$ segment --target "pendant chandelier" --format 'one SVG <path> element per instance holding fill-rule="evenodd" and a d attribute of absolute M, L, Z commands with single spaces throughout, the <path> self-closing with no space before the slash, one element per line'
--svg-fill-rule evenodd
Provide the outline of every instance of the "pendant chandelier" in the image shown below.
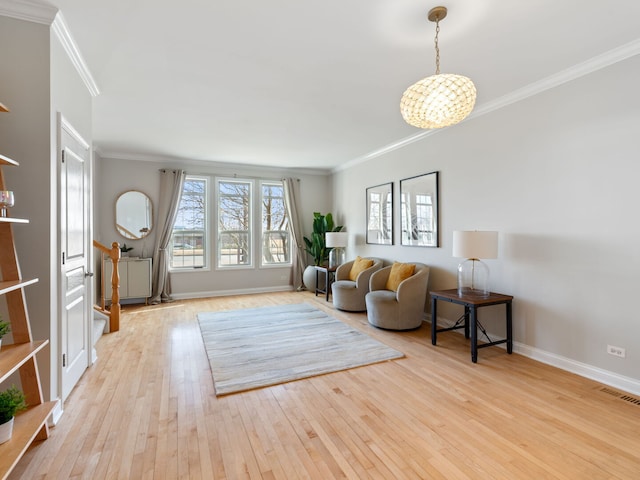
<path fill-rule="evenodd" d="M 447 7 L 439 6 L 430 10 L 428 14 L 428 20 L 436 23 L 435 47 L 436 55 L 436 73 L 415 83 L 404 92 L 400 104 L 402 116 L 407 123 L 418 128 L 431 129 L 446 127 L 458 123 L 467 117 L 474 108 L 476 97 L 476 90 L 472 81 L 464 76 L 453 74 L 440 74 L 440 55 L 438 42 L 439 22 L 447 16 Z"/>

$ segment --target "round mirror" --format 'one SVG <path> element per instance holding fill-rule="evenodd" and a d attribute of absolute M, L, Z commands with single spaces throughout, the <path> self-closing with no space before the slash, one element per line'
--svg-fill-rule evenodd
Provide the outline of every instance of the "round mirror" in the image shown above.
<path fill-rule="evenodd" d="M 116 201 L 116 229 L 125 239 L 141 239 L 147 236 L 151 232 L 153 225 L 153 217 L 152 204 L 150 198 L 145 194 L 139 191 L 128 191 L 121 194 Z"/>

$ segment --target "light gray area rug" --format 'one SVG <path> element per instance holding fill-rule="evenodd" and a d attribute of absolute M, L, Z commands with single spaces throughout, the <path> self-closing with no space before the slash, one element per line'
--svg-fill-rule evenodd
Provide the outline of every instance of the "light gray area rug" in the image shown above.
<path fill-rule="evenodd" d="M 221 312 L 210 312 L 197 314 L 205 347 L 210 363 L 217 396 L 268 386 L 388 360 L 402 358 L 404 354 L 385 345 L 308 304 L 298 304 L 255 308 Z"/>

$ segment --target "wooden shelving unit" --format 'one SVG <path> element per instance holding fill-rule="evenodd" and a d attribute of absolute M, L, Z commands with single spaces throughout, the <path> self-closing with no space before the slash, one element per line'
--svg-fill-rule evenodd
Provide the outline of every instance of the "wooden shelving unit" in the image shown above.
<path fill-rule="evenodd" d="M 18 166 L 18 162 L 15 161 L 1 154 L 0 155 L 0 165 L 7 165 Z"/>
<path fill-rule="evenodd" d="M 25 224 L 30 222 L 26 219 L 14 218 L 6 217 L 0 217 L 0 223 L 20 223 Z"/>
<path fill-rule="evenodd" d="M 48 344 L 48 340 L 33 341 L 24 291 L 27 286 L 37 283 L 38 279 L 22 280 L 15 245 L 13 225 L 28 223 L 28 220 L 8 217 L 0 217 L 0 269 L 2 276 L 0 283 L 0 295 L 5 296 L 14 344 L 2 346 L 0 350 L 0 390 L 4 390 L 10 386 L 5 384 L 7 380 L 14 372 L 18 371 L 29 408 L 16 416 L 11 440 L 0 445 L 0 479 L 6 479 L 9 474 L 34 440 L 45 440 L 49 435 L 47 420 L 58 402 L 44 402 L 35 355 Z M 17 162 L 0 154 L 0 190 L 6 190 L 1 166 L 18 166 Z"/>
<path fill-rule="evenodd" d="M 38 278 L 25 281 L 17 280 L 4 281 L 0 281 L 0 295 L 3 295 L 17 289 L 26 287 L 26 286 L 34 284 L 38 282 Z"/>

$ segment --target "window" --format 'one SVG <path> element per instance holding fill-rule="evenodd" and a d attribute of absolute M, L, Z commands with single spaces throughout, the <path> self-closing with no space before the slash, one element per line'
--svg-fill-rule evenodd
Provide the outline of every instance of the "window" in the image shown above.
<path fill-rule="evenodd" d="M 261 198 L 262 212 L 262 265 L 278 265 L 290 263 L 290 239 L 284 199 L 284 188 L 282 182 L 272 183 L 263 181 Z"/>
<path fill-rule="evenodd" d="M 251 215 L 252 181 L 218 179 L 217 183 L 218 217 L 218 241 L 217 248 L 218 266 L 223 267 L 243 265 L 252 265 L 251 248 Z"/>
<path fill-rule="evenodd" d="M 260 266 L 282 266 L 291 264 L 291 243 L 284 199 L 284 185 L 279 181 L 221 178 L 216 178 L 215 208 L 208 210 L 209 186 L 209 177 L 187 175 L 170 244 L 170 268 L 178 269 L 206 268 L 210 263 L 209 252 L 216 252 L 216 268 L 253 267 L 257 258 Z M 217 219 L 210 224 L 216 226 L 215 234 L 208 238 L 209 214 L 212 218 L 215 213 Z"/>
<path fill-rule="evenodd" d="M 186 268 L 202 268 L 208 266 L 206 261 L 207 255 L 207 203 L 208 181 L 205 177 L 186 176 L 177 215 L 172 234 L 172 239 L 169 247 L 171 268 L 177 269 Z"/>

